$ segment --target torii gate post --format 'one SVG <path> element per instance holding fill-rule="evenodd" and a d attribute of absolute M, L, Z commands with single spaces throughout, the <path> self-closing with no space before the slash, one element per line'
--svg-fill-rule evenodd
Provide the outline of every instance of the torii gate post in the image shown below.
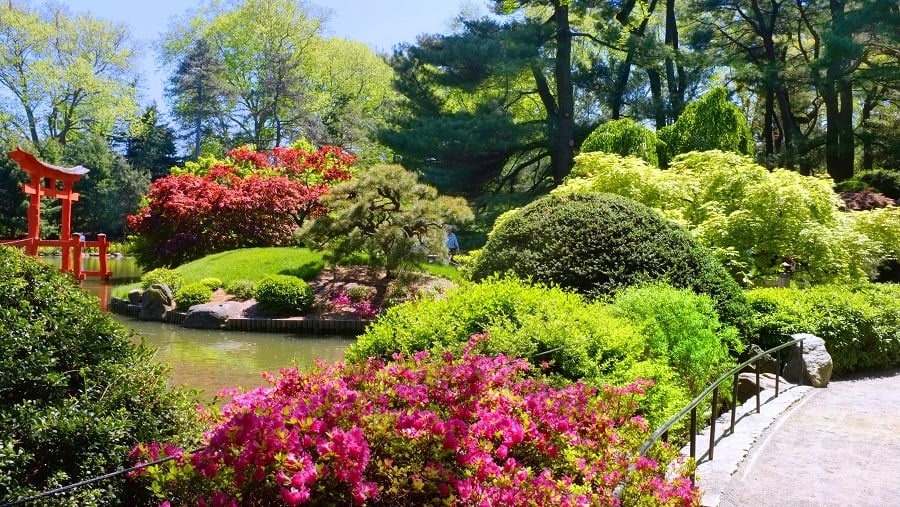
<path fill-rule="evenodd" d="M 79 194 L 73 191 L 73 185 L 89 170 L 81 166 L 65 168 L 41 162 L 33 155 L 17 147 L 14 151 L 8 152 L 9 157 L 18 163 L 21 168 L 30 176 L 30 183 L 23 183 L 23 191 L 30 196 L 30 206 L 27 214 L 28 222 L 28 237 L 24 240 L 7 243 L 16 246 L 24 246 L 28 255 L 37 255 L 39 246 L 59 246 L 62 250 L 62 263 L 61 270 L 65 272 L 72 271 L 76 278 L 83 279 L 85 275 L 98 276 L 107 281 L 112 273 L 108 271 L 106 255 L 106 237 L 102 234 L 98 235 L 98 241 L 87 242 L 71 234 L 71 222 L 72 202 L 79 200 Z M 40 239 L 40 200 L 42 196 L 58 198 L 62 201 L 62 210 L 59 241 Z M 81 249 L 86 246 L 98 246 L 100 251 L 100 270 L 96 272 L 87 272 L 81 270 Z M 70 248 L 74 249 L 74 263 L 70 262 Z"/>

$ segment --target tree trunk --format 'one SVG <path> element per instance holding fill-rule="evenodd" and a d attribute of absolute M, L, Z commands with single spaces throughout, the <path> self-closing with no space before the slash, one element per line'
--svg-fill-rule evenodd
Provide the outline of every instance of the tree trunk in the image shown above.
<path fill-rule="evenodd" d="M 553 144 L 551 157 L 554 181 L 558 186 L 571 170 L 575 151 L 574 96 L 571 62 L 572 49 L 571 45 L 572 37 L 569 21 L 568 5 L 561 4 L 556 7 L 554 16 L 556 27 L 556 36 L 557 50 L 555 62 L 555 72 L 557 95 L 558 114 L 556 124 L 555 135 L 552 139 Z"/>
<path fill-rule="evenodd" d="M 852 42 L 848 33 L 844 10 L 844 0 L 830 0 L 829 3 L 832 17 L 831 22 L 835 40 L 829 44 L 828 59 L 822 93 L 826 108 L 826 167 L 830 176 L 837 182 L 852 178 L 853 171 L 855 143 L 853 131 L 853 102 L 852 87 L 848 77 L 849 67 L 847 48 L 839 47 L 842 43 Z"/>

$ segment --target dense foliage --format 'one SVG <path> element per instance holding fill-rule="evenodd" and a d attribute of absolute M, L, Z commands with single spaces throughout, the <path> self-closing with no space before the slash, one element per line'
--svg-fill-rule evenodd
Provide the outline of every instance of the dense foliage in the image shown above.
<path fill-rule="evenodd" d="M 748 293 L 748 300 L 758 316 L 754 321 L 754 332 L 764 346 L 777 344 L 783 341 L 777 334 L 810 333 L 823 338 L 834 363 L 834 375 L 839 376 L 856 372 L 888 369 L 900 366 L 900 287 L 892 284 L 863 284 L 854 286 L 825 285 L 802 289 L 756 289 Z"/>
<path fill-rule="evenodd" d="M 507 213 L 498 220 L 484 248 L 475 255 L 471 267 L 471 277 L 475 280 L 485 279 L 495 273 L 513 273 L 519 277 L 574 290 L 591 298 L 599 298 L 629 286 L 653 280 L 665 280 L 675 286 L 710 295 L 715 301 L 720 315 L 725 322 L 742 327 L 748 315 L 741 290 L 708 249 L 693 240 L 686 231 L 645 206 L 630 199 L 610 194 L 570 194 L 542 198 L 520 209 Z"/>
<path fill-rule="evenodd" d="M 129 227 L 135 234 L 131 251 L 140 265 L 146 267 L 175 266 L 212 253 L 246 247 L 263 246 L 283 246 L 291 243 L 294 231 L 308 218 L 321 216 L 326 210 L 320 199 L 335 182 L 349 180 L 349 168 L 355 157 L 336 147 L 327 146 L 315 152 L 279 147 L 267 152 L 258 152 L 245 148 L 232 150 L 225 161 L 205 160 L 153 182 L 144 208 L 128 218 Z"/>
<path fill-rule="evenodd" d="M 178 291 L 185 282 L 184 277 L 181 272 L 167 268 L 157 268 L 145 273 L 141 276 L 141 285 L 142 289 L 146 289 L 155 284 L 165 284 L 174 293 Z"/>
<path fill-rule="evenodd" d="M 161 439 L 185 443 L 197 430 L 188 392 L 168 389 L 164 367 L 152 363 L 150 350 L 132 343 L 129 332 L 101 311 L 96 300 L 80 290 L 70 278 L 37 261 L 21 255 L 18 251 L 0 247 L 0 428 L 0 502 L 6 502 L 120 469 L 126 464 L 128 451 L 138 442 Z M 87 506 L 141 504 L 136 491 L 121 478 L 95 483 L 58 496 L 57 502 Z"/>
<path fill-rule="evenodd" d="M 658 134 L 660 139 L 664 142 L 668 160 L 679 154 L 695 151 L 718 150 L 746 155 L 753 154 L 753 139 L 745 116 L 736 105 L 728 101 L 726 88 L 717 87 L 696 101 L 689 104 L 673 125 L 661 129 Z"/>
<path fill-rule="evenodd" d="M 311 308 L 313 301 L 312 289 L 306 281 L 291 275 L 270 274 L 265 276 L 257 282 L 253 290 L 253 294 L 261 311 L 267 315 L 276 316 L 286 316 L 303 314 Z"/>
<path fill-rule="evenodd" d="M 398 268 L 426 261 L 430 253 L 446 261 L 445 226 L 449 224 L 459 225 L 471 221 L 473 216 L 465 200 L 457 197 L 439 196 L 435 188 L 419 182 L 417 175 L 398 165 L 379 165 L 369 169 L 352 180 L 335 186 L 321 202 L 333 211 L 317 217 L 302 236 L 305 241 L 328 247 L 333 260 L 338 262 L 365 252 L 370 258 L 386 266 L 389 276 L 395 276 Z"/>
<path fill-rule="evenodd" d="M 176 308 L 180 311 L 186 311 L 192 306 L 208 303 L 211 300 L 213 291 L 209 286 L 199 282 L 195 282 L 186 284 L 179 289 L 175 295 Z"/>
<path fill-rule="evenodd" d="M 621 119 L 602 124 L 593 131 L 582 144 L 579 152 L 583 153 L 599 151 L 624 156 L 632 155 L 642 159 L 652 166 L 657 166 L 659 162 L 658 151 L 665 151 L 665 145 L 661 144 L 654 132 L 636 123 L 630 119 Z"/>
<path fill-rule="evenodd" d="M 740 350 L 734 329 L 720 325 L 709 298 L 662 285 L 627 290 L 610 306 L 601 302 L 588 303 L 580 296 L 557 289 L 531 285 L 515 279 L 492 279 L 478 284 L 465 283 L 441 299 L 423 299 L 393 307 L 368 327 L 347 352 L 348 361 L 362 361 L 371 357 L 387 359 L 397 352 L 407 354 L 428 350 L 436 354 L 446 350 L 458 351 L 472 334 L 486 334 L 477 349 L 486 355 L 501 354 L 527 359 L 547 377 L 558 382 L 583 381 L 595 385 L 628 383 L 639 377 L 652 379 L 655 385 L 641 405 L 641 413 L 654 425 L 662 423 L 702 390 L 706 384 L 733 365 L 728 348 Z"/>
<path fill-rule="evenodd" d="M 530 377 L 528 363 L 504 356 L 484 357 L 466 350 L 459 359 L 450 354 L 432 358 L 427 352 L 407 358 L 398 355 L 393 362 L 370 361 L 347 366 L 321 365 L 311 373 L 301 374 L 295 369 L 285 370 L 267 387 L 244 393 L 234 392 L 231 403 L 209 416 L 212 426 L 207 435 L 208 447 L 192 455 L 156 444 L 142 445 L 133 453 L 138 460 L 154 459 L 165 453 L 180 458 L 149 470 L 143 480 L 153 481 L 160 497 L 176 504 L 245 505 L 510 505 L 698 505 L 698 495 L 683 465 L 667 466 L 675 451 L 659 448 L 653 460 L 638 456 L 636 451 L 648 434 L 646 423 L 634 413 L 645 383 L 599 391 L 578 383 L 556 390 Z"/>
<path fill-rule="evenodd" d="M 768 170 L 739 155 L 717 151 L 694 152 L 676 157 L 665 171 L 650 166 L 639 159 L 592 153 L 578 156 L 572 178 L 557 191 L 561 196 L 571 192 L 610 192 L 634 199 L 657 209 L 665 215 L 685 225 L 700 242 L 716 250 L 720 258 L 735 278 L 749 284 L 770 280 L 785 269 L 785 263 L 796 279 L 811 282 L 862 279 L 873 274 L 882 262 L 900 252 L 897 242 L 900 224 L 887 218 L 897 214 L 896 208 L 843 214 L 839 210 L 840 201 L 828 177 L 808 177 L 785 169 Z"/>

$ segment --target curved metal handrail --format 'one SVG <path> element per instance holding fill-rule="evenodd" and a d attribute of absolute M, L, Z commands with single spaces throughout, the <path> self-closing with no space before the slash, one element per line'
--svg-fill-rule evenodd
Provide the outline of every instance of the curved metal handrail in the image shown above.
<path fill-rule="evenodd" d="M 696 458 L 697 408 L 712 392 L 713 399 L 710 420 L 710 443 L 708 453 L 709 460 L 713 460 L 715 441 L 715 423 L 717 418 L 718 392 L 719 386 L 730 378 L 734 378 L 733 392 L 735 400 L 738 382 L 738 375 L 743 369 L 751 364 L 756 363 L 763 357 L 799 343 L 802 351 L 802 342 L 810 335 L 803 335 L 799 338 L 789 335 L 782 336 L 791 336 L 792 340 L 762 352 L 747 360 L 722 375 L 712 383 L 679 412 L 668 420 L 654 432 L 639 450 L 639 455 L 644 456 L 654 444 L 661 439 L 665 440 L 669 430 L 673 426 L 689 413 L 691 416 L 690 457 Z M 732 403 L 731 412 L 731 421 L 730 432 L 734 432 L 736 403 Z M 780 371 L 776 373 L 775 397 L 779 395 L 779 385 Z M 756 412 L 760 412 L 760 390 L 756 391 Z M 759 368 L 756 368 L 757 385 L 759 385 Z M 802 373 L 799 377 L 799 386 L 804 382 Z M 781 367 L 781 357 L 780 352 L 778 356 L 779 371 Z"/>

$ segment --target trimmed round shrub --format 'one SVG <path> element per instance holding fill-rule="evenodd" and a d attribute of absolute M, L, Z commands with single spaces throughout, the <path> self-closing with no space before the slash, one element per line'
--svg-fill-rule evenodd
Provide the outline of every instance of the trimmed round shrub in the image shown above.
<path fill-rule="evenodd" d="M 156 268 L 142 275 L 141 280 L 141 287 L 145 290 L 155 284 L 164 284 L 168 286 L 173 293 L 177 293 L 184 283 L 184 278 L 182 274 L 176 270 L 165 268 Z"/>
<path fill-rule="evenodd" d="M 248 280 L 236 280 L 227 284 L 225 288 L 226 293 L 230 294 L 240 299 L 245 300 L 253 298 L 253 292 L 255 288 L 255 282 Z"/>
<path fill-rule="evenodd" d="M 690 466 L 678 465 L 676 446 L 656 446 L 646 458 L 637 452 L 650 431 L 635 409 L 647 383 L 636 382 L 624 387 L 599 390 L 577 383 L 556 389 L 531 377 L 529 364 L 505 356 L 487 357 L 466 351 L 460 358 L 448 353 L 436 358 L 424 353 L 386 363 L 375 361 L 346 365 L 321 365 L 308 374 L 285 368 L 268 389 L 234 394 L 231 402 L 212 415 L 205 448 L 186 459 L 173 460 L 149 470 L 140 480 L 150 482 L 159 499 L 186 505 L 357 505 L 380 506 L 413 505 L 698 505 L 700 491 L 690 483 Z M 139 459 L 146 461 L 183 451 L 146 445 Z"/>
<path fill-rule="evenodd" d="M 591 299 L 602 298 L 626 287 L 662 279 L 677 288 L 688 288 L 712 297 L 722 320 L 743 330 L 746 326 L 749 312 L 742 290 L 707 248 L 699 244 L 680 226 L 663 218 L 651 209 L 632 200 L 611 194 L 547 196 L 498 219 L 483 249 L 475 255 L 470 267 L 470 278 L 480 281 L 497 273 L 510 273 L 518 277 L 573 290 Z"/>
<path fill-rule="evenodd" d="M 313 301 L 313 293 L 308 283 L 296 277 L 288 275 L 265 275 L 257 284 L 254 290 L 254 296 L 261 311 L 268 315 L 275 316 L 286 316 L 303 314 L 311 308 Z"/>
<path fill-rule="evenodd" d="M 875 189 L 877 192 L 897 201 L 900 201 L 900 171 L 884 169 L 873 169 L 866 171 L 862 171 L 855 175 L 853 179 L 856 179 Z"/>
<path fill-rule="evenodd" d="M 658 154 L 658 149 L 666 149 L 659 146 L 660 142 L 654 132 L 626 118 L 605 123 L 596 128 L 583 143 L 580 150 L 581 153 L 594 152 L 598 151 L 626 156 L 632 155 L 638 157 L 655 166 L 659 165 Z"/>
<path fill-rule="evenodd" d="M 208 287 L 214 291 L 218 289 L 223 287 L 223 282 L 220 278 L 214 277 L 207 277 L 202 279 L 198 282 Z"/>
<path fill-rule="evenodd" d="M 0 504 L 101 475 L 122 468 L 132 447 L 139 442 L 161 440 L 190 445 L 199 432 L 192 397 L 188 391 L 167 388 L 166 368 L 152 362 L 152 351 L 131 341 L 132 333 L 100 310 L 97 299 L 79 289 L 67 275 L 9 248 L 0 247 L 0 429 Z M 44 505 L 147 505 L 151 503 L 123 476 L 74 489 L 37 503 Z"/>
<path fill-rule="evenodd" d="M 180 311 L 186 311 L 192 306 L 208 303 L 212 297 L 213 291 L 208 285 L 200 282 L 183 285 L 175 295 L 176 308 Z"/>

